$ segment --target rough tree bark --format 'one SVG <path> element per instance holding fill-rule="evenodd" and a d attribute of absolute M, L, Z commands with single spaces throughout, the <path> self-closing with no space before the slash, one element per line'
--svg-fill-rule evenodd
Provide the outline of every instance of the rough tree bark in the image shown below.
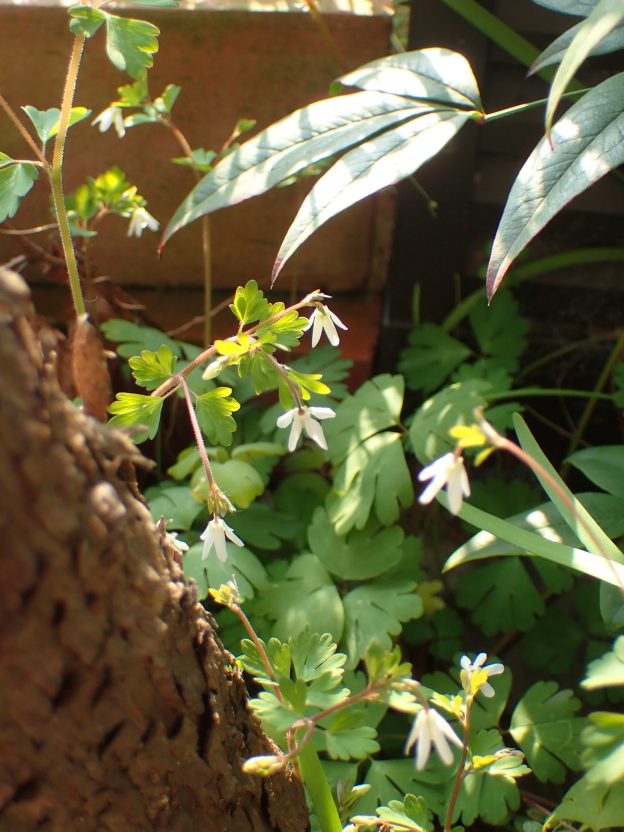
<path fill-rule="evenodd" d="M 0 832 L 168 830 L 179 832 L 303 832 L 309 826 L 300 782 L 285 772 L 265 780 L 243 775 L 240 762 L 252 755 L 272 753 L 273 748 L 249 710 L 243 681 L 215 635 L 212 620 L 198 603 L 192 586 L 185 586 L 175 552 L 160 538 L 133 484 L 133 465 L 142 460 L 127 438 L 80 414 L 61 393 L 55 377 L 54 358 L 32 333 L 29 292 L 20 277 L 0 269 Z"/>

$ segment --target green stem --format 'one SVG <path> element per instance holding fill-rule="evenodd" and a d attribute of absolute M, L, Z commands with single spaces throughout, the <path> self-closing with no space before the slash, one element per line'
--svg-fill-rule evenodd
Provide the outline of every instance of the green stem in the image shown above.
<path fill-rule="evenodd" d="M 298 758 L 303 781 L 309 794 L 312 806 L 322 832 L 342 832 L 343 827 L 332 795 L 331 790 L 317 753 L 309 741 L 300 751 Z"/>
<path fill-rule="evenodd" d="M 620 334 L 614 347 L 596 383 L 591 397 L 584 409 L 569 445 L 566 456 L 570 456 L 578 447 L 584 435 L 603 390 L 612 374 L 621 357 L 624 347 L 624 329 Z M 564 480 L 569 470 L 569 463 L 566 462 L 562 467 L 561 475 Z"/>
<path fill-rule="evenodd" d="M 517 105 L 487 114 L 477 116 L 478 120 L 486 123 L 498 120 L 506 117 L 542 106 L 548 103 L 549 99 L 543 98 Z M 580 88 L 567 93 L 561 96 L 561 100 L 577 97 L 587 92 L 592 88 Z"/>
<path fill-rule="evenodd" d="M 463 725 L 464 731 L 464 739 L 461 757 L 453 789 L 448 805 L 444 828 L 444 832 L 450 832 L 452 825 L 452 821 L 455 808 L 466 772 L 466 762 L 468 753 L 470 729 L 470 713 L 473 700 L 473 696 L 467 696 L 466 705 L 465 717 Z"/>
<path fill-rule="evenodd" d="M 83 34 L 75 37 L 66 77 L 57 136 L 55 140 L 50 181 L 62 245 L 67 268 L 71 292 L 75 311 L 77 317 L 85 315 L 86 311 L 74 248 L 64 198 L 62 176 L 63 158 L 72 105 L 74 97 L 82 54 L 86 38 Z"/>

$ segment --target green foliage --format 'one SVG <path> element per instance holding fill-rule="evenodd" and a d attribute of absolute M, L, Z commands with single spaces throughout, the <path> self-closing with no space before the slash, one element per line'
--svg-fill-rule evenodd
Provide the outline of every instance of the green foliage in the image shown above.
<path fill-rule="evenodd" d="M 203 599 L 208 595 L 209 588 L 216 587 L 235 579 L 241 599 L 244 601 L 253 599 L 257 593 L 263 593 L 267 583 L 266 571 L 258 558 L 246 547 L 241 548 L 226 541 L 227 555 L 226 563 L 221 563 L 214 555 L 202 560 L 203 544 L 198 543 L 190 547 L 189 551 L 184 555 L 184 573 L 186 579 L 195 581 L 197 588 L 198 598 Z"/>
<path fill-rule="evenodd" d="M 38 176 L 37 168 L 33 165 L 15 161 L 5 154 L 0 152 L 0 222 L 4 222 L 8 218 L 13 217 L 17 211 L 21 200 L 31 189 Z"/>
<path fill-rule="evenodd" d="M 60 120 L 60 109 L 56 108 L 50 108 L 44 111 L 39 110 L 33 106 L 27 105 L 22 107 L 22 109 L 30 119 L 44 147 L 49 139 L 53 138 L 57 134 Z M 82 107 L 71 107 L 68 128 L 73 126 L 91 115 L 92 110 Z"/>
<path fill-rule="evenodd" d="M 243 287 L 238 287 L 235 294 L 234 301 L 230 306 L 231 310 L 243 327 L 255 322 L 268 319 L 271 315 L 271 304 L 267 301 L 263 292 L 259 289 L 256 280 L 251 280 Z"/>
<path fill-rule="evenodd" d="M 150 511 L 156 523 L 161 516 L 165 518 L 167 528 L 180 531 L 189 531 L 197 517 L 204 510 L 204 506 L 194 498 L 191 488 L 187 486 L 164 482 L 158 485 L 146 489 L 144 496 L 148 503 Z"/>
<path fill-rule="evenodd" d="M 582 683 L 583 687 L 589 690 L 606 687 L 620 685 L 624 686 L 624 636 L 620 636 L 614 642 L 613 649 L 600 658 L 591 662 L 588 668 L 586 676 Z"/>
<path fill-rule="evenodd" d="M 111 404 L 109 408 L 112 417 L 109 421 L 109 426 L 121 428 L 133 428 L 132 435 L 133 440 L 138 443 L 155 437 L 158 430 L 164 398 L 160 397 L 154 397 L 138 394 L 121 392 L 117 394 L 116 401 Z"/>
<path fill-rule="evenodd" d="M 538 682 L 531 687 L 516 706 L 511 719 L 510 732 L 515 741 L 526 754 L 528 762 L 538 778 L 543 781 L 562 782 L 566 775 L 566 769 L 578 770 L 580 766 L 580 733 L 586 721 L 576 715 L 580 706 L 579 700 L 575 698 L 570 690 L 559 690 L 555 682 Z"/>
<path fill-rule="evenodd" d="M 379 828 L 378 818 L 383 821 L 383 825 L 393 832 L 402 832 L 406 830 L 410 832 L 433 832 L 434 827 L 431 818 L 431 813 L 422 797 L 416 797 L 411 794 L 406 794 L 403 800 L 390 800 L 387 806 L 380 806 L 375 809 L 377 818 L 372 818 L 370 824 L 366 826 L 366 817 L 358 818 L 358 828 L 370 830 Z"/>
<path fill-rule="evenodd" d="M 214 390 L 209 391 L 198 397 L 196 401 L 196 412 L 198 421 L 203 432 L 211 444 L 228 447 L 232 442 L 232 436 L 236 429 L 236 423 L 231 414 L 240 409 L 240 404 L 231 397 L 232 390 L 228 387 L 219 387 Z"/>
<path fill-rule="evenodd" d="M 606 492 L 624 498 L 624 447 L 620 445 L 609 445 L 589 448 L 584 449 L 575 453 L 569 457 L 568 462 L 583 473 L 591 482 Z"/>
<path fill-rule="evenodd" d="M 624 784 L 620 783 L 611 784 L 600 782 L 592 782 L 587 775 L 575 783 L 566 793 L 561 803 L 555 810 L 548 820 L 548 826 L 552 827 L 557 821 L 567 821 L 580 823 L 593 830 L 601 830 L 611 828 L 621 828 L 624 814 Z"/>
<path fill-rule="evenodd" d="M 142 351 L 140 355 L 131 357 L 128 362 L 137 385 L 144 387 L 149 390 L 153 390 L 173 375 L 176 357 L 168 347 L 163 345 L 157 352 Z"/>
<path fill-rule="evenodd" d="M 588 723 L 582 734 L 582 741 L 585 748 L 582 755 L 582 761 L 585 768 L 589 769 L 586 778 L 593 783 L 605 783 L 611 785 L 616 784 L 621 781 L 624 774 L 624 716 L 620 713 L 594 712 L 588 716 Z"/>
<path fill-rule="evenodd" d="M 439 388 L 455 369 L 470 356 L 470 349 L 451 336 L 441 327 L 431 324 L 424 324 L 415 328 L 409 335 L 407 347 L 402 351 L 398 368 L 406 377 L 406 385 L 413 390 L 421 390 L 425 393 L 429 393 Z"/>

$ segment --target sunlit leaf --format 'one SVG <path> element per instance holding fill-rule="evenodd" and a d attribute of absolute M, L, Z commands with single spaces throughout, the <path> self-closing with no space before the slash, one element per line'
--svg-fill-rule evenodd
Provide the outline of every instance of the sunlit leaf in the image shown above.
<path fill-rule="evenodd" d="M 532 0 L 539 5 L 560 13 L 585 17 L 589 14 L 600 0 Z"/>
<path fill-rule="evenodd" d="M 98 9 L 82 6 L 75 6 L 67 10 L 71 18 L 69 26 L 71 32 L 77 35 L 83 35 L 90 39 L 99 29 L 105 21 L 107 17 L 107 13 Z"/>
<path fill-rule="evenodd" d="M 454 110 L 439 110 L 404 122 L 366 141 L 348 152 L 323 175 L 306 198 L 285 237 L 276 258 L 271 277 L 273 284 L 285 264 L 306 239 L 331 218 L 362 199 L 409 176 L 441 150 L 456 134 L 469 118 L 467 114 Z"/>
<path fill-rule="evenodd" d="M 615 641 L 611 650 L 601 657 L 592 661 L 589 665 L 586 677 L 582 682 L 582 687 L 591 690 L 607 687 L 624 685 L 624 636 L 620 636 Z"/>
<path fill-rule="evenodd" d="M 106 47 L 108 56 L 111 62 L 118 70 L 127 72 L 132 78 L 141 79 L 145 77 L 148 69 L 153 66 L 153 55 L 158 49 L 158 37 L 160 33 L 158 28 L 148 22 L 106 14 L 107 40 Z"/>
<path fill-rule="evenodd" d="M 588 829 L 599 830 L 612 828 L 621 829 L 624 816 L 624 783 L 619 782 L 612 785 L 603 782 L 597 783 L 590 780 L 589 775 L 585 775 L 568 790 L 563 799 L 548 820 L 548 827 L 552 828 L 556 821 L 566 820 L 579 823 Z"/>
<path fill-rule="evenodd" d="M 231 396 L 232 390 L 227 387 L 220 387 L 203 394 L 196 399 L 196 412 L 198 421 L 203 432 L 210 443 L 214 445 L 229 446 L 232 441 L 232 436 L 236 429 L 236 423 L 231 414 L 240 409 L 240 404 Z"/>
<path fill-rule="evenodd" d="M 600 0 L 588 16 L 579 26 L 562 60 L 551 85 L 545 117 L 547 131 L 550 130 L 555 112 L 562 96 L 578 68 L 597 45 L 619 25 L 624 18 L 624 9 L 621 0 Z"/>
<path fill-rule="evenodd" d="M 15 162 L 4 153 L 0 153 L 0 222 L 4 222 L 8 218 L 13 217 L 17 211 L 21 198 L 29 192 L 38 176 L 38 171 L 36 167 L 30 164 Z"/>
<path fill-rule="evenodd" d="M 561 62 L 568 48 L 579 31 L 584 24 L 580 22 L 562 34 L 545 49 L 531 66 L 531 73 L 536 73 L 548 66 Z M 598 56 L 616 51 L 624 47 L 624 25 L 617 26 L 605 36 L 592 48 L 587 57 Z"/>
<path fill-rule="evenodd" d="M 495 238 L 487 276 L 487 294 L 492 297 L 513 261 L 526 246 L 558 212 L 576 196 L 624 161 L 624 144 L 619 140 L 624 126 L 624 74 L 618 74 L 608 79 L 583 96 L 553 127 L 549 138 L 543 137 L 521 170 L 512 188 Z"/>
<path fill-rule="evenodd" d="M 140 356 L 132 356 L 128 362 L 136 382 L 140 386 L 152 391 L 172 376 L 177 358 L 168 347 L 163 345 L 157 352 L 143 351 Z"/>
<path fill-rule="evenodd" d="M 115 401 L 110 405 L 109 412 L 113 414 L 108 424 L 113 427 L 140 427 L 145 428 L 144 432 L 133 433 L 133 441 L 140 442 L 148 438 L 153 439 L 158 430 L 164 398 L 124 392 L 119 392 Z"/>

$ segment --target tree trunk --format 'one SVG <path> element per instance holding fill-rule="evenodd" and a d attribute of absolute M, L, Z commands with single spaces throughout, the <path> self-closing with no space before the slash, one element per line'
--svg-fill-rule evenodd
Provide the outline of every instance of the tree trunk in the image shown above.
<path fill-rule="evenodd" d="M 250 756 L 275 752 L 247 705 L 247 696 L 241 676 L 215 635 L 213 620 L 197 602 L 194 586 L 185 586 L 176 553 L 157 532 L 134 482 L 134 465 L 145 463 L 130 441 L 80 413 L 61 393 L 56 378 L 54 353 L 32 333 L 30 295 L 21 277 L 0 269 L 0 832 L 168 830 L 183 832 L 304 832 L 309 825 L 300 781 L 286 771 L 267 779 L 243 775 L 240 764 Z"/>

